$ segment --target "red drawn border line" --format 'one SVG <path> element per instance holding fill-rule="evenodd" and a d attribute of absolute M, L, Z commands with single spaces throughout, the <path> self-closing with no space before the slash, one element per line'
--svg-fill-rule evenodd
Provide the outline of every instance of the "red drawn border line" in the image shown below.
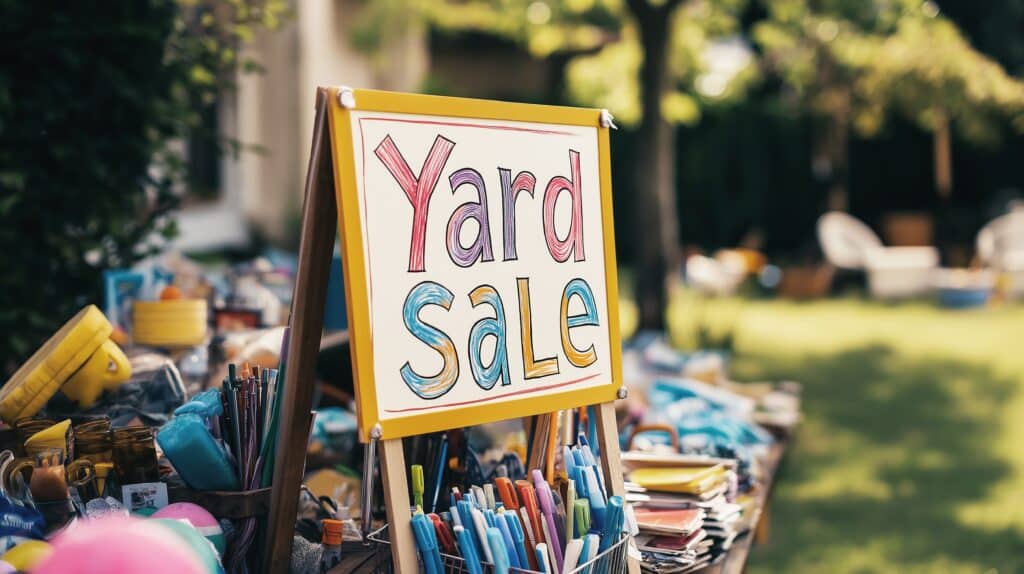
<path fill-rule="evenodd" d="M 601 375 L 603 373 L 597 373 L 586 376 L 565 382 L 540 387 L 536 387 L 493 396 L 479 399 L 420 407 L 415 407 L 393 410 L 385 409 L 384 412 L 391 413 L 399 413 L 412 412 L 462 406 L 487 402 L 503 398 L 520 395 L 535 393 L 541 391 L 559 388 L 589 380 Z"/>

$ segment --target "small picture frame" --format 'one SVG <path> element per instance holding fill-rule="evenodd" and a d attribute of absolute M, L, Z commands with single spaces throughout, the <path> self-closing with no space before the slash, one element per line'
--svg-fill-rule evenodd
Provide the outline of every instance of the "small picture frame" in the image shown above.
<path fill-rule="evenodd" d="M 141 483 L 125 485 L 122 486 L 122 503 L 130 512 L 134 512 L 144 509 L 148 509 L 159 510 L 169 504 L 167 485 L 161 482 L 153 482 L 151 483 Z"/>

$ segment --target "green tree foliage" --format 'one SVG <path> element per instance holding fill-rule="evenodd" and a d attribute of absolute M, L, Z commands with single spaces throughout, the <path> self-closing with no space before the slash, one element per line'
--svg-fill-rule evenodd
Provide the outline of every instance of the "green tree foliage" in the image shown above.
<path fill-rule="evenodd" d="M 888 110 L 901 112 L 927 129 L 935 129 L 937 113 L 948 113 L 965 136 L 978 140 L 990 138 L 997 132 L 997 124 L 1008 119 L 1024 131 L 1024 83 L 1009 76 L 999 65 L 973 48 L 953 23 L 941 16 L 935 3 L 909 0 L 869 2 L 784 0 L 768 3 L 770 17 L 755 28 L 755 38 L 766 53 L 766 62 L 813 111 L 832 114 L 838 106 L 850 104 L 852 124 L 862 133 L 871 135 L 883 126 Z M 849 103 L 836 95 L 836 90 L 849 92 Z"/>
<path fill-rule="evenodd" d="M 283 10 L 278 2 L 141 0 L 130 2 L 95 3 L 0 1 L 0 144 L 0 372 L 9 372 L 82 305 L 100 300 L 102 269 L 128 266 L 158 249 L 162 240 L 175 234 L 172 214 L 185 164 L 171 143 L 183 141 L 198 126 L 199 111 L 225 86 L 237 64 L 237 45 L 251 36 L 256 27 L 274 27 Z"/>
<path fill-rule="evenodd" d="M 977 142 L 997 140 L 1006 121 L 1024 132 L 1024 83 L 1008 75 L 1000 65 L 971 46 L 954 24 L 940 14 L 937 4 L 915 0 L 852 2 L 845 0 L 782 0 L 766 3 L 769 17 L 755 26 L 753 36 L 764 54 L 764 68 L 786 85 L 785 100 L 826 120 L 819 136 L 818 155 L 836 170 L 836 195 L 844 195 L 847 130 L 851 126 L 863 135 L 875 135 L 896 112 L 948 141 L 948 127 L 951 123 L 965 138 Z M 936 163 L 949 162 L 948 146 L 936 148 Z"/>
<path fill-rule="evenodd" d="M 567 78 L 567 97 L 573 103 L 609 109 L 624 125 L 636 125 L 639 135 L 632 189 L 637 207 L 632 227 L 639 235 L 633 259 L 636 266 L 641 329 L 663 329 L 667 298 L 667 279 L 679 263 L 676 196 L 674 124 L 698 122 L 702 106 L 728 100 L 737 93 L 735 79 L 751 79 L 751 58 L 739 58 L 740 64 L 725 72 L 713 68 L 708 54 L 718 39 L 736 32 L 743 0 L 469 0 L 465 1 L 383 0 L 372 3 L 364 16 L 364 46 L 374 47 L 391 17 L 409 18 L 409 14 L 420 14 L 438 31 L 468 31 L 491 34 L 519 42 L 535 56 L 561 61 Z"/>

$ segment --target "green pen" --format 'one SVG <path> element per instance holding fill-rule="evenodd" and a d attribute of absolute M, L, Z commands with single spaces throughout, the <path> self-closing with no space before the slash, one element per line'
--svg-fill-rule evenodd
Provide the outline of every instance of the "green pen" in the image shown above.
<path fill-rule="evenodd" d="M 425 488 L 423 469 L 422 465 L 414 465 L 411 467 L 412 479 L 412 487 L 414 504 L 417 508 L 417 512 L 422 512 L 423 500 L 423 495 Z"/>
<path fill-rule="evenodd" d="M 590 529 L 590 510 L 588 501 L 585 499 L 581 499 L 574 502 L 576 537 L 581 537 L 587 534 Z"/>

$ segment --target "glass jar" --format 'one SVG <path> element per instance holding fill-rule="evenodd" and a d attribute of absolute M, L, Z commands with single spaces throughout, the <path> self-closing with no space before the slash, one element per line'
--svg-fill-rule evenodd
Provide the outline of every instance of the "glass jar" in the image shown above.
<path fill-rule="evenodd" d="M 134 426 L 115 429 L 112 433 L 112 451 L 115 474 L 120 485 L 153 482 L 159 481 L 158 463 L 153 429 L 146 426 Z"/>
<path fill-rule="evenodd" d="M 94 463 L 113 462 L 112 437 L 110 431 L 111 424 L 109 418 L 103 418 L 89 421 L 76 426 L 74 430 L 76 459 L 87 459 Z"/>
<path fill-rule="evenodd" d="M 14 425 L 17 439 L 17 449 L 19 456 L 25 456 L 24 444 L 27 440 L 40 431 L 55 425 L 58 422 L 52 419 L 27 417 L 17 420 Z"/>

